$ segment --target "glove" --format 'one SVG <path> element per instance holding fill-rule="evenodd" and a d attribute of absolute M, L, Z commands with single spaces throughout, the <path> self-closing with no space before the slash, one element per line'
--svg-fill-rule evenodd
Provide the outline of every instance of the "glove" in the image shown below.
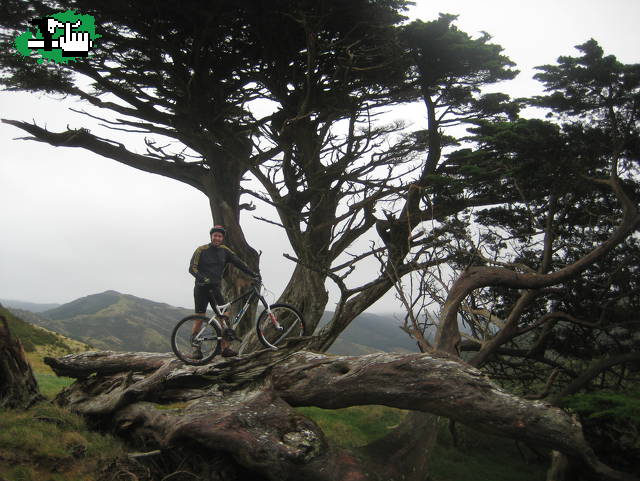
<path fill-rule="evenodd" d="M 203 286 L 212 284 L 211 283 L 211 279 L 207 277 L 203 277 L 198 283 L 198 285 Z"/>

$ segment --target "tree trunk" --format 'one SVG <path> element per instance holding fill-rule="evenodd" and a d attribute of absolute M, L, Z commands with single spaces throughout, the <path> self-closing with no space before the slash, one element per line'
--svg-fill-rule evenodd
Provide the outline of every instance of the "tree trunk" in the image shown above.
<path fill-rule="evenodd" d="M 551 466 L 547 473 L 547 477 L 546 481 L 565 481 L 566 477 L 565 475 L 568 468 L 568 463 L 567 458 L 563 454 L 556 451 L 552 451 L 551 458 Z"/>
<path fill-rule="evenodd" d="M 279 300 L 279 301 L 293 305 L 303 314 L 308 330 L 308 334 L 311 334 L 317 326 L 325 310 L 328 300 L 328 293 L 325 287 L 326 276 L 320 273 L 311 270 L 305 267 L 300 264 L 296 264 L 294 271 Z"/>
<path fill-rule="evenodd" d="M 203 232 L 207 231 L 213 225 L 223 225 L 226 231 L 225 242 L 254 272 L 259 273 L 260 254 L 250 244 L 246 238 L 240 224 L 241 207 L 240 202 L 241 191 L 240 184 L 243 176 L 247 170 L 241 162 L 230 160 L 224 163 L 218 159 L 223 168 L 219 167 L 215 162 L 211 162 L 211 171 L 202 177 L 202 182 L 208 197 L 212 216 L 212 222 L 211 226 L 203 226 Z M 229 265 L 223 279 L 223 292 L 227 301 L 234 299 L 246 290 L 251 281 L 246 274 Z M 236 330 L 239 335 L 243 336 L 250 331 L 257 307 L 253 304 Z M 229 312 L 230 317 L 236 312 Z M 240 151 L 237 155 L 244 155 Z"/>
<path fill-rule="evenodd" d="M 16 338 L 11 336 L 8 322 L 5 317 L 0 315 L 0 408 L 25 409 L 44 399 L 40 393 L 30 365 L 27 360 L 21 342 Z"/>
<path fill-rule="evenodd" d="M 399 426 L 386 436 L 372 443 L 366 447 L 366 453 L 374 459 L 382 459 L 386 461 L 382 471 L 386 473 L 389 479 L 396 477 L 406 481 L 425 481 L 425 473 L 429 473 L 429 464 L 431 460 L 431 455 L 438 439 L 438 432 L 439 416 L 417 411 L 410 411 Z"/>
<path fill-rule="evenodd" d="M 426 440 L 435 429 L 434 421 L 425 416 L 417 430 L 404 423 L 406 436 L 396 437 L 394 449 L 386 451 L 390 439 L 380 441 L 362 449 L 346 450 L 329 444 L 318 426 L 291 408 L 298 406 L 317 406 L 329 409 L 357 405 L 379 404 L 444 416 L 480 430 L 509 437 L 561 452 L 580 463 L 603 480 L 633 480 L 637 478 L 613 471 L 599 461 L 583 438 L 580 424 L 564 412 L 545 403 L 521 399 L 500 389 L 478 370 L 446 354 L 397 354 L 381 353 L 358 357 L 332 356 L 303 351 L 295 352 L 262 350 L 233 360 L 220 359 L 209 365 L 197 367 L 186 366 L 169 355 L 126 353 L 87 353 L 45 360 L 57 373 L 77 376 L 79 380 L 58 396 L 57 402 L 108 426 L 131 439 L 144 439 L 147 448 L 170 450 L 177 446 L 196 445 L 213 455 L 225 452 L 238 466 L 271 480 L 385 480 L 418 479 L 424 469 Z M 382 449 L 390 456 L 381 456 Z"/>

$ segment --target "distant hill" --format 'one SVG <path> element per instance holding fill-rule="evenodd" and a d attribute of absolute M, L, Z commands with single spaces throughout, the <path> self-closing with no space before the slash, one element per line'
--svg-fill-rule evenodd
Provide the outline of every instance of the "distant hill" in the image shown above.
<path fill-rule="evenodd" d="M 102 293 L 86 296 L 42 312 L 42 315 L 51 320 L 63 320 L 85 315 L 94 315 L 111 306 L 119 303 L 127 296 L 121 293 L 111 290 Z M 135 303 L 146 300 L 139 298 L 135 298 L 129 295 Z"/>
<path fill-rule="evenodd" d="M 393 352 L 418 352 L 416 344 L 405 332 L 400 329 L 400 322 L 393 314 L 383 315 L 368 313 L 363 313 L 353 321 L 330 348 L 329 353 L 345 355 L 360 355 L 378 351 Z M 333 315 L 333 312 L 326 312 L 321 321 L 321 326 L 327 323 Z"/>
<path fill-rule="evenodd" d="M 110 290 L 105 292 L 84 297 L 40 313 L 41 318 L 38 323 L 48 328 L 88 343 L 99 349 L 126 351 L 166 352 L 170 350 L 170 334 L 177 320 L 193 312 L 183 308 L 177 308 L 164 303 L 159 303 Z"/>
<path fill-rule="evenodd" d="M 6 308 L 23 310 L 32 312 L 37 313 L 56 308 L 61 304 L 49 303 L 35 303 L 16 300 L 6 299 L 0 299 L 0 304 Z"/>
<path fill-rule="evenodd" d="M 96 349 L 128 351 L 165 352 L 170 351 L 170 334 L 177 320 L 192 313 L 190 309 L 179 308 L 110 290 L 105 292 L 84 297 L 39 313 L 35 313 L 17 309 L 10 309 L 26 321 L 92 345 Z M 417 351 L 415 344 L 399 327 L 399 321 L 391 315 L 386 316 L 364 313 L 352 322 L 330 349 L 330 353 L 346 355 L 359 355 L 379 351 L 394 351 L 398 352 Z M 326 312 L 320 325 L 325 325 L 334 313 Z"/>

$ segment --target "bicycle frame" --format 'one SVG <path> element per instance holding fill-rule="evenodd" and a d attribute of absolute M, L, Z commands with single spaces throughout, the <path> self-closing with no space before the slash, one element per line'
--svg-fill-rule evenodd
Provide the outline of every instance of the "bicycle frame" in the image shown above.
<path fill-rule="evenodd" d="M 214 315 L 206 322 L 209 324 L 215 324 L 222 332 L 223 328 L 218 321 L 216 317 L 224 316 L 230 306 L 246 298 L 246 301 L 243 306 L 234 317 L 233 320 L 229 320 L 229 327 L 234 328 L 240 321 L 253 301 L 257 299 L 261 302 L 271 317 L 271 311 L 269 305 L 264 297 L 261 293 L 263 287 L 260 283 L 260 291 L 257 289 L 255 283 L 250 287 L 252 288 L 235 299 L 223 305 L 214 305 Z M 202 333 L 201 331 L 198 336 Z"/>

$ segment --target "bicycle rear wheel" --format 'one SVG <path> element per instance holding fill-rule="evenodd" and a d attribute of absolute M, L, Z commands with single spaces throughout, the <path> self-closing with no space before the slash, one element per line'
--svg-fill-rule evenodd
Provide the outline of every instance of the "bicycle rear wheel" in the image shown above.
<path fill-rule="evenodd" d="M 209 319 L 205 317 L 196 315 L 190 315 L 179 321 L 174 328 L 171 337 L 171 346 L 174 353 L 178 358 L 187 364 L 194 365 L 202 365 L 208 362 L 219 353 L 221 348 L 220 341 L 222 337 L 219 327 L 215 324 L 208 324 Z M 198 331 L 194 334 L 195 328 Z"/>
<path fill-rule="evenodd" d="M 287 339 L 304 336 L 306 329 L 302 315 L 292 306 L 287 304 L 274 304 L 270 306 L 271 314 L 265 309 L 258 318 L 256 326 L 257 334 L 258 338 L 263 345 L 270 349 L 276 349 Z"/>

